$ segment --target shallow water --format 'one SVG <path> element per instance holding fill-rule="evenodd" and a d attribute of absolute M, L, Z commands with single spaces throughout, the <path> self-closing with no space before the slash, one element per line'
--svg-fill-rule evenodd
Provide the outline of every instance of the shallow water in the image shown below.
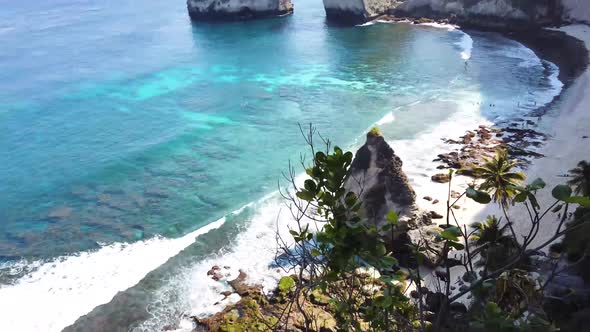
<path fill-rule="evenodd" d="M 482 121 L 500 121 L 523 115 L 550 101 L 561 89 L 554 66 L 538 59 L 533 52 L 498 35 L 400 24 L 379 24 L 350 28 L 328 26 L 320 1 L 296 0 L 296 15 L 280 19 L 220 24 L 190 24 L 183 1 L 176 4 L 162 1 L 59 1 L 19 4 L 6 2 L 0 14 L 0 221 L 0 312 L 0 330 L 15 328 L 20 331 L 60 330 L 98 305 L 109 302 L 116 293 L 135 285 L 148 273 L 173 258 L 132 289 L 91 314 L 85 324 L 94 324 L 107 316 L 116 328 L 155 330 L 177 319 L 180 313 L 204 314 L 215 310 L 216 290 L 223 287 L 203 277 L 208 267 L 216 261 L 247 270 L 254 280 L 271 285 L 277 273 L 268 269 L 281 202 L 274 192 L 289 159 L 297 161 L 305 146 L 296 124 L 313 122 L 324 135 L 345 148 L 361 145 L 363 133 L 377 122 L 390 140 L 404 142 L 425 138 L 424 133 L 444 129 L 451 137 Z M 410 152 L 425 160 L 436 158 L 426 140 Z M 205 224 L 219 228 L 193 242 Z M 34 303 L 18 300 L 35 295 Z M 250 202 L 249 208 L 232 213 Z M 125 312 L 116 320 L 113 312 Z M 417 170 L 418 163 L 407 163 Z"/>

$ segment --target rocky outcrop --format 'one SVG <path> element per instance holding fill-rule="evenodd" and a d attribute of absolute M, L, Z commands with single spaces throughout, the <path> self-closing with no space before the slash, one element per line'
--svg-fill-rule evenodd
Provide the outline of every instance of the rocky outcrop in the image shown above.
<path fill-rule="evenodd" d="M 392 11 L 397 15 L 415 17 L 426 17 L 438 19 L 449 18 L 463 27 L 470 27 L 493 30 L 529 30 L 543 26 L 555 24 L 561 22 L 562 9 L 561 0 L 406 0 Z"/>
<path fill-rule="evenodd" d="M 242 20 L 280 16 L 293 13 L 293 6 L 291 0 L 187 0 L 187 6 L 190 17 L 195 20 Z"/>
<path fill-rule="evenodd" d="M 386 214 L 390 211 L 396 211 L 400 217 L 399 227 L 397 227 L 397 235 L 405 233 L 418 218 L 418 209 L 415 203 L 416 195 L 402 169 L 402 162 L 380 134 L 371 131 L 367 135 L 366 143 L 358 150 L 351 166 L 345 186 L 348 191 L 355 192 L 363 203 L 363 213 L 369 223 L 382 226 L 386 221 Z"/>
<path fill-rule="evenodd" d="M 349 23 L 354 24 L 366 22 L 378 16 L 385 14 L 395 6 L 398 1 L 394 0 L 323 0 L 327 18 L 330 20 L 345 23 Z"/>
<path fill-rule="evenodd" d="M 563 12 L 562 16 L 565 21 L 585 23 L 590 25 L 590 3 L 586 0 L 562 0 Z"/>

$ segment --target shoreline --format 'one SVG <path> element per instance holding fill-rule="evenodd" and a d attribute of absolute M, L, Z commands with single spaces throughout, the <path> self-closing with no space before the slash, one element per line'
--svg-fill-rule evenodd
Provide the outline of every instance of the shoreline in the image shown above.
<path fill-rule="evenodd" d="M 572 53 L 564 52 L 558 56 L 560 72 L 565 64 L 565 77 L 563 90 L 548 104 L 540 108 L 544 111 L 539 122 L 532 127 L 536 130 L 548 136 L 539 147 L 533 150 L 543 156 L 530 159 L 525 170 L 528 183 L 537 178 L 542 178 L 547 184 L 548 190 L 540 192 L 538 198 L 541 206 L 549 206 L 553 201 L 550 188 L 567 181 L 562 175 L 572 168 L 581 160 L 590 159 L 590 129 L 586 128 L 590 122 L 590 113 L 583 106 L 590 104 L 590 74 L 588 49 L 590 45 L 590 25 L 571 25 L 554 30 L 544 30 L 540 33 L 541 37 L 528 36 L 530 43 L 538 42 L 547 38 L 556 38 L 564 40 L 571 46 L 568 50 L 573 52 L 573 63 L 567 64 L 567 59 L 572 59 Z M 426 186 L 415 186 L 417 194 L 417 203 L 421 208 L 435 211 L 441 215 L 445 215 L 448 183 L 439 184 L 433 182 Z M 481 205 L 464 197 L 458 203 L 459 209 L 454 211 L 458 220 L 466 225 L 485 218 L 489 215 L 501 216 L 503 212 L 495 205 Z M 462 192 L 475 179 L 461 175 L 454 175 L 451 187 L 452 191 Z M 547 220 L 535 243 L 541 243 L 553 233 L 557 224 Z M 550 48 L 542 46 L 532 50 L 543 60 L 554 59 L 558 52 L 550 52 L 549 56 L 544 52 Z M 514 208 L 511 212 L 516 220 L 526 220 L 527 210 Z M 527 232 L 527 225 L 515 222 L 515 229 L 518 235 Z M 435 205 L 422 197 L 428 197 L 440 202 Z M 497 124 L 490 127 L 501 129 Z M 532 45 L 522 42 L 527 48 Z M 441 165 L 438 161 L 432 165 Z M 575 49 L 583 46 L 583 50 Z M 585 53 L 585 59 L 580 58 Z"/>
<path fill-rule="evenodd" d="M 546 182 L 549 189 L 538 193 L 538 199 L 541 206 L 549 206 L 554 200 L 551 196 L 550 189 L 556 185 L 564 183 L 568 180 L 562 176 L 575 167 L 580 160 L 590 159 L 590 130 L 587 126 L 590 122 L 590 113 L 585 106 L 590 104 L 590 70 L 587 66 L 584 71 L 563 91 L 556 107 L 557 114 L 549 114 L 541 119 L 539 127 L 546 131 L 550 138 L 539 150 L 545 157 L 534 160 L 526 171 L 528 183 L 537 178 L 541 178 Z M 590 47 L 590 26 L 584 25 L 570 25 L 558 29 L 558 31 L 580 40 L 586 48 Z M 553 233 L 557 224 L 549 220 L 541 227 L 539 235 L 534 244 L 539 243 L 548 238 Z M 483 218 L 489 214 L 498 213 L 498 208 L 490 206 L 480 212 L 476 217 Z M 516 220 L 525 218 L 527 212 L 522 208 L 513 208 L 512 212 Z M 525 232 L 528 225 L 515 223 L 515 229 L 517 233 Z"/>

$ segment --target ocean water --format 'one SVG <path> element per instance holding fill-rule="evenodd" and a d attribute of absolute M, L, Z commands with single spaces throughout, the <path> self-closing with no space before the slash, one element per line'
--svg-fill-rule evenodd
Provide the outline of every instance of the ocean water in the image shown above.
<path fill-rule="evenodd" d="M 295 16 L 251 22 L 191 24 L 183 1 L 93 1 L 61 0 L 20 3 L 0 0 L 0 291 L 0 331 L 59 331 L 70 325 L 76 331 L 160 331 L 166 324 L 191 331 L 186 315 L 206 315 L 224 307 L 219 293 L 229 286 L 208 279 L 205 272 L 213 265 L 227 266 L 231 277 L 243 268 L 253 281 L 270 288 L 282 274 L 273 265 L 276 231 L 285 232 L 289 214 L 276 190 L 290 159 L 297 162 L 305 147 L 297 124 L 313 123 L 323 135 L 344 148 L 353 149 L 363 143 L 363 134 L 376 123 L 405 161 L 409 176 L 420 176 L 427 163 L 439 153 L 436 148 L 443 136 L 457 136 L 479 124 L 506 121 L 527 115 L 551 101 L 561 90 L 557 68 L 518 43 L 495 34 L 459 31 L 453 28 L 404 24 L 372 24 L 349 28 L 327 25 L 321 1 L 295 0 Z"/>

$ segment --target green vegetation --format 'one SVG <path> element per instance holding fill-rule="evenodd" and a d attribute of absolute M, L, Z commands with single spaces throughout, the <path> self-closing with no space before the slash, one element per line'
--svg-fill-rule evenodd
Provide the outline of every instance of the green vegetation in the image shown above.
<path fill-rule="evenodd" d="M 575 188 L 575 192 L 576 194 L 588 197 L 590 196 L 590 163 L 586 161 L 580 161 L 576 168 L 571 169 L 569 172 L 573 177 L 572 179 L 568 181 L 569 185 Z"/>
<path fill-rule="evenodd" d="M 381 136 L 382 134 L 380 130 L 377 126 L 375 126 L 370 129 L 369 133 L 374 135 L 377 136 Z"/>
<path fill-rule="evenodd" d="M 517 192 L 515 187 L 521 184 L 526 178 L 525 174 L 521 172 L 513 172 L 514 168 L 518 166 L 520 162 L 508 159 L 508 152 L 504 149 L 499 149 L 493 158 L 486 159 L 482 165 L 474 167 L 472 171 L 477 177 L 484 181 L 480 186 L 480 190 L 491 191 L 494 202 L 501 204 L 503 207 L 507 207 Z"/>
<path fill-rule="evenodd" d="M 308 178 L 300 188 L 296 184 L 293 169 L 289 172 L 295 192 L 283 191 L 297 224 L 290 231 L 291 238 L 278 240 L 283 261 L 289 262 L 288 269 L 296 275 L 281 278 L 275 295 L 266 304 L 248 305 L 250 323 L 274 323 L 265 327 L 277 331 L 543 331 L 568 330 L 568 326 L 575 326 L 570 318 L 589 309 L 585 304 L 570 304 L 570 297 L 553 293 L 550 283 L 558 273 L 568 271 L 586 259 L 590 246 L 590 199 L 587 195 L 575 196 L 569 185 L 558 185 L 550 191 L 555 201 L 544 208 L 537 199 L 537 192 L 545 190 L 546 184 L 540 178 L 524 185 L 525 175 L 514 170 L 518 163 L 508 158 L 506 151 L 501 151 L 475 170 L 478 180 L 456 199 L 452 197 L 450 188 L 454 172 L 450 171 L 446 221 L 428 230 L 434 236 L 415 239 L 405 248 L 397 247 L 393 237 L 401 217 L 394 211 L 388 211 L 383 224 L 377 225 L 366 222 L 361 209 L 363 203 L 355 193 L 347 190 L 345 186 L 354 155 L 322 139 L 323 148 L 319 152 L 314 142 L 315 132 L 311 127 L 306 139 L 312 154 L 311 163 L 305 167 Z M 485 204 L 498 203 L 504 214 L 503 218 L 492 216 L 467 228 L 457 219 L 452 207 L 463 197 Z M 564 255 L 549 258 L 540 252 L 565 237 L 565 242 L 561 246 Z M 510 220 L 508 206 L 517 206 L 529 212 L 527 219 Z M 438 257 L 438 264 L 428 277 L 420 267 L 426 262 L 426 255 Z M 576 187 L 575 193 L 585 194 L 586 178 L 577 176 L 569 183 Z M 402 252 L 410 252 L 414 265 L 401 267 L 396 256 Z M 554 232 L 546 238 L 539 238 L 539 229 L 550 223 Z M 516 236 L 512 223 L 518 223 L 525 232 Z M 583 174 L 587 163 L 580 163 L 574 174 Z M 253 325 L 231 331 L 258 331 Z M 576 211 L 570 221 L 568 211 L 574 207 Z M 567 305 L 568 313 L 558 312 Z"/>

